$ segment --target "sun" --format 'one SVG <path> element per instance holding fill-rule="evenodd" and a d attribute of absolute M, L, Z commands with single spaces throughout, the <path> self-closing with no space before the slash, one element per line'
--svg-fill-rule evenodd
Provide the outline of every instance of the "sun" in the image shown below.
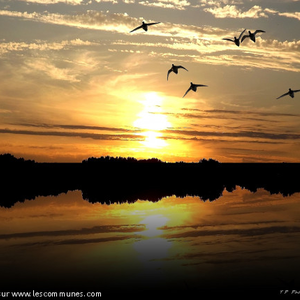
<path fill-rule="evenodd" d="M 144 99 L 140 101 L 144 106 L 144 109 L 137 115 L 138 119 L 133 123 L 133 126 L 140 129 L 144 131 L 143 133 L 145 137 L 145 141 L 141 142 L 144 145 L 151 148 L 159 148 L 163 147 L 167 145 L 166 141 L 162 139 L 162 135 L 159 131 L 166 129 L 172 126 L 167 119 L 167 115 L 163 114 L 162 106 L 163 98 L 155 92 L 149 92 L 144 95 Z"/>
<path fill-rule="evenodd" d="M 156 92 L 150 92 L 144 95 L 144 99 L 140 101 L 144 105 L 144 109 L 137 115 L 138 119 L 134 122 L 134 126 L 141 129 L 150 130 L 162 130 L 167 128 L 171 126 L 167 119 L 166 115 L 164 115 L 161 106 L 163 98 L 159 96 Z"/>
<path fill-rule="evenodd" d="M 141 142 L 144 146 L 158 149 L 158 148 L 162 148 L 168 145 L 168 144 L 165 140 L 160 137 L 162 137 L 162 133 L 155 131 L 147 131 L 143 133 L 145 137 L 145 140 Z"/>

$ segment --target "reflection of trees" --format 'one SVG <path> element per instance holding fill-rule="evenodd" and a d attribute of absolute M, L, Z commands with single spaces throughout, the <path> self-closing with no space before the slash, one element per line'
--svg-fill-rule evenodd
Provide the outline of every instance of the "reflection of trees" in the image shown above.
<path fill-rule="evenodd" d="M 294 175 L 299 172 L 300 165 L 296 164 L 222 164 L 212 160 L 201 160 L 197 163 L 165 163 L 157 159 L 139 160 L 132 158 L 113 157 L 90 158 L 78 164 L 61 164 L 40 163 L 14 158 L 11 154 L 0 155 L 0 165 L 4 178 L 1 183 L 1 189 L 0 206 L 11 207 L 15 202 L 27 199 L 33 199 L 37 196 L 57 195 L 70 190 L 82 190 L 83 198 L 91 202 L 111 203 L 118 202 L 133 202 L 139 199 L 157 201 L 166 196 L 175 195 L 179 197 L 192 196 L 198 196 L 204 201 L 212 201 L 221 197 L 225 188 L 229 192 L 234 191 L 237 185 L 254 192 L 259 188 L 263 188 L 273 194 L 278 193 L 287 196 L 300 191 L 300 187 Z"/>

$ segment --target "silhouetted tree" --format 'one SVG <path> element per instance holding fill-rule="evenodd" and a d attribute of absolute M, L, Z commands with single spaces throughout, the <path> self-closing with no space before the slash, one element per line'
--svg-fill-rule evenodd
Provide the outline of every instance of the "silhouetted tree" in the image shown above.
<path fill-rule="evenodd" d="M 199 163 L 206 164 L 204 165 L 208 164 L 212 165 L 219 164 L 219 161 L 215 160 L 211 158 L 208 160 L 204 158 L 200 160 L 199 159 Z"/>
<path fill-rule="evenodd" d="M 26 160 L 23 158 L 17 158 L 11 154 L 7 153 L 3 154 L 0 154 L 0 164 L 25 164 L 23 163 L 30 164 L 35 163 L 35 161 L 33 160 Z"/>

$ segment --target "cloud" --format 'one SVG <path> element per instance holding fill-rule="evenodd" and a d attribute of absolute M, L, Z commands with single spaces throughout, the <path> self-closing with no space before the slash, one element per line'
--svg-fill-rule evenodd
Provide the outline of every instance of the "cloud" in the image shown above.
<path fill-rule="evenodd" d="M 88 41 L 84 41 L 80 39 L 75 39 L 71 40 L 64 40 L 60 42 L 53 42 L 51 43 L 43 41 L 38 40 L 34 43 L 16 42 L 4 42 L 0 43 L 0 54 L 17 51 L 34 50 L 42 51 L 55 50 L 59 51 L 57 50 L 67 49 L 71 47 L 78 46 L 85 46 L 98 45 L 97 43 Z"/>
<path fill-rule="evenodd" d="M 63 3 L 69 5 L 87 5 L 93 1 L 85 0 L 18 0 L 20 1 L 28 3 L 36 3 L 46 5 L 50 5 L 54 4 Z M 98 3 L 106 2 L 110 2 L 113 4 L 119 3 L 118 2 L 118 0 L 93 0 Z M 122 0 L 122 2 L 127 3 L 133 3 L 129 1 L 132 1 L 134 2 L 136 0 Z"/>
<path fill-rule="evenodd" d="M 72 15 L 51 13 L 47 12 L 41 13 L 36 12 L 30 13 L 4 10 L 0 10 L 0 15 L 5 16 L 21 18 L 32 21 L 81 28 L 114 32 L 129 34 L 129 31 L 141 23 L 145 19 L 131 17 L 126 13 L 106 13 L 102 11 L 97 11 L 89 10 L 85 13 L 81 13 Z M 224 29 L 211 27 L 212 26 L 205 26 L 199 27 L 199 26 L 170 23 L 161 23 L 148 32 L 148 35 L 152 35 L 173 37 L 192 38 L 211 38 L 218 37 L 226 32 Z M 159 26 L 159 30 L 155 29 Z"/>
<path fill-rule="evenodd" d="M 170 239 L 179 238 L 201 237 L 205 236 L 228 235 L 251 236 L 257 236 L 278 233 L 284 234 L 291 233 L 300 233 L 300 227 L 278 226 L 269 226 L 271 227 L 252 228 L 232 229 L 228 229 L 198 230 L 169 234 L 164 234 L 163 236 Z"/>
<path fill-rule="evenodd" d="M 187 7 L 191 5 L 190 2 L 189 2 L 185 0 L 164 0 L 149 2 L 151 1 L 145 0 L 147 1 L 140 1 L 139 4 L 141 5 L 148 6 L 165 8 L 181 10 L 185 10 L 186 8 Z"/>
<path fill-rule="evenodd" d="M 203 130 L 199 130 L 176 128 L 171 128 L 158 131 L 163 134 L 160 138 L 166 140 L 179 140 L 202 141 L 208 142 L 218 138 L 218 142 L 225 142 L 236 141 L 243 142 L 276 144 L 278 142 L 300 140 L 300 133 L 287 131 L 285 132 L 267 131 L 263 125 L 260 129 L 256 123 L 255 127 L 239 125 L 233 127 L 222 125 L 207 125 L 201 125 L 201 129 L 208 129 L 207 131 Z M 127 128 L 107 127 L 83 125 L 63 124 L 27 123 L 16 123 L 10 125 L 40 128 L 44 129 L 43 131 L 39 130 L 27 130 L 0 128 L 0 133 L 5 134 L 10 134 L 48 136 L 55 136 L 87 138 L 97 140 L 140 141 L 144 141 L 146 137 L 143 134 L 144 130 L 133 128 Z M 235 118 L 236 114 L 248 116 L 242 120 L 269 122 L 273 122 L 273 119 L 265 119 L 268 117 L 299 117 L 298 115 L 290 114 L 270 113 L 258 112 L 253 114 L 264 116 L 264 119 L 259 119 L 251 116 L 251 112 L 242 111 L 238 112 L 222 110 L 203 110 L 201 114 L 181 113 L 165 113 L 178 118 L 182 117 L 190 120 L 194 118 L 205 119 L 215 119 L 241 120 L 240 118 Z M 53 128 L 61 129 L 64 131 L 54 131 Z M 96 133 L 93 131 L 101 131 L 105 133 Z"/>
<path fill-rule="evenodd" d="M 16 123 L 12 125 L 16 125 L 29 127 L 46 128 L 59 128 L 63 129 L 82 130 L 88 130 L 107 131 L 127 132 L 134 133 L 141 132 L 141 130 L 133 129 L 120 128 L 112 127 L 92 126 L 86 125 L 73 125 L 61 124 L 57 124 L 33 123 Z"/>
<path fill-rule="evenodd" d="M 4 10 L 0 10 L 0 15 L 4 16 L 15 17 L 21 18 L 33 21 L 52 24 L 68 26 L 80 28 L 84 28 L 88 29 L 109 31 L 114 32 L 128 32 L 132 27 L 136 25 L 137 19 L 128 16 L 127 13 L 118 13 L 106 14 L 102 12 L 94 11 L 90 11 L 90 10 L 85 13 L 80 13 L 72 15 L 66 15 L 55 13 L 44 12 L 44 13 L 33 12 L 33 13 L 13 11 Z"/>
<path fill-rule="evenodd" d="M 166 22 L 154 27 L 148 34 L 165 38 L 165 41 L 156 41 L 138 42 L 131 40 L 116 40 L 109 42 L 115 48 L 109 47 L 110 53 L 118 52 L 134 53 L 136 47 L 140 52 L 143 47 L 159 49 L 149 52 L 150 56 L 164 59 L 171 57 L 191 61 L 213 65 L 225 65 L 254 68 L 299 72 L 300 66 L 300 59 L 298 54 L 300 47 L 300 41 L 287 41 L 281 42 L 277 40 L 265 39 L 266 34 L 259 35 L 254 48 L 249 39 L 244 40 L 242 49 L 233 47 L 221 39 L 225 37 L 232 37 L 243 29 L 238 29 L 231 33 L 221 28 L 208 26 L 199 26 L 171 23 Z M 22 18 L 26 20 L 68 26 L 119 33 L 128 35 L 130 30 L 140 24 L 142 18 L 133 18 L 124 13 L 113 13 L 93 11 L 71 15 L 56 14 L 47 12 L 41 13 L 34 12 L 32 13 L 1 10 L 0 15 Z M 53 43 L 38 41 L 31 43 L 0 43 L 0 53 L 6 53 L 10 51 L 35 50 L 52 50 L 66 49 L 77 46 L 100 46 L 100 43 L 86 41 L 77 39 Z M 79 81 L 79 75 L 75 71 L 61 69 L 54 65 L 48 66 L 46 61 L 40 61 L 35 67 L 33 61 L 29 62 L 28 69 L 31 67 L 47 74 L 52 78 L 67 80 L 71 82 Z M 242 12 L 237 6 L 227 4 L 227 12 L 222 16 L 231 15 L 237 18 L 247 17 L 252 18 L 261 17 L 263 13 L 279 13 L 269 9 L 263 9 L 259 6 L 254 6 L 246 12 Z M 173 50 L 171 51 L 161 51 L 162 48 Z M 225 10 L 219 5 L 220 12 Z M 205 9 L 215 9 L 213 6 Z M 190 52 L 187 57 L 186 51 Z"/>
<path fill-rule="evenodd" d="M 81 3 L 85 1 L 83 0 L 19 0 L 28 3 L 37 3 L 47 5 L 51 4 L 64 3 L 70 5 L 78 5 L 83 4 Z"/>
<path fill-rule="evenodd" d="M 216 6 L 212 8 L 204 8 L 204 11 L 212 14 L 217 18 L 254 18 L 267 17 L 267 16 L 261 7 L 256 5 L 251 8 L 247 11 L 243 12 L 234 5 L 227 5 L 223 7 L 217 6 Z"/>
<path fill-rule="evenodd" d="M 299 140 L 300 138 L 300 134 L 292 133 L 274 133 L 255 131 L 248 131 L 244 130 L 235 132 L 217 132 L 207 131 L 187 130 L 164 130 L 165 133 L 177 134 L 193 136 L 196 138 L 199 136 L 202 137 L 221 137 L 244 138 L 259 139 L 282 140 Z"/>
<path fill-rule="evenodd" d="M 63 80 L 71 82 L 77 82 L 81 81 L 77 78 L 77 76 L 76 72 L 72 69 L 64 68 L 59 68 L 55 66 L 50 62 L 49 63 L 48 59 L 44 59 L 40 58 L 41 59 L 36 59 L 27 61 L 25 62 L 25 66 L 32 71 L 33 70 L 38 73 L 42 72 L 43 73 L 47 75 L 51 78 L 57 80 Z"/>
<path fill-rule="evenodd" d="M 290 117 L 300 117 L 300 114 L 283 113 L 271 112 L 262 112 L 256 111 L 258 112 L 245 110 L 244 111 L 240 110 L 230 110 L 212 109 L 206 110 L 192 109 L 188 109 L 184 108 L 181 110 L 191 110 L 200 112 L 205 113 L 212 113 L 231 114 L 241 114 L 250 115 L 248 114 L 263 116 L 272 116 L 279 117 L 277 116 Z"/>
<path fill-rule="evenodd" d="M 143 237 L 142 236 L 134 234 L 134 235 L 119 236 L 115 236 L 99 238 L 87 239 L 88 238 L 78 239 L 69 239 L 58 241 L 52 241 L 32 242 L 14 245 L 11 245 L 11 247 L 16 247 L 14 246 L 20 247 L 20 246 L 24 247 L 41 246 L 62 245 L 79 245 L 93 243 L 111 242 L 124 240 L 133 239 L 140 239 Z"/>
<path fill-rule="evenodd" d="M 244 3 L 240 0 L 222 0 L 218 1 L 212 0 L 200 0 L 198 1 L 202 4 L 200 5 L 204 5 L 217 6 L 221 4 L 221 3 L 227 5 L 242 4 Z"/>
<path fill-rule="evenodd" d="M 206 12 L 213 14 L 217 18 L 240 18 L 242 19 L 247 18 L 251 18 L 255 19 L 263 17 L 267 19 L 269 14 L 274 15 L 283 16 L 289 18 L 294 18 L 300 21 L 300 12 L 280 12 L 271 8 L 263 8 L 259 5 L 255 5 L 246 11 L 242 11 L 242 9 L 238 8 L 238 5 L 243 4 L 243 2 L 237 1 L 229 1 L 225 0 L 221 1 L 217 1 L 201 0 L 201 6 L 207 6 L 203 10 Z"/>
<path fill-rule="evenodd" d="M 165 42 L 138 42 L 119 40 L 113 42 L 113 46 L 118 46 L 137 47 L 139 50 L 142 47 L 153 48 L 149 55 L 153 57 L 160 57 L 164 59 L 170 57 L 176 58 L 182 61 L 193 61 L 204 64 L 225 65 L 254 68 L 277 70 L 286 70 L 294 72 L 299 72 L 300 66 L 300 59 L 298 53 L 300 49 L 300 41 L 287 41 L 281 42 L 277 40 L 265 39 L 263 35 L 257 36 L 256 44 L 255 48 L 248 39 L 243 42 L 243 49 L 237 49 L 222 41 L 222 37 L 227 37 L 236 34 L 226 32 L 217 28 L 188 26 L 175 24 L 173 27 L 167 24 L 163 27 L 172 37 L 167 38 Z M 186 54 L 187 50 L 189 52 L 188 59 Z M 164 51 L 160 50 L 164 47 Z"/>
<path fill-rule="evenodd" d="M 290 18 L 294 18 L 300 21 L 300 12 L 287 12 L 283 13 L 278 13 L 278 15 L 283 16 Z"/>
<path fill-rule="evenodd" d="M 23 135 L 44 136 L 51 136 L 72 137 L 87 138 L 97 140 L 108 140 L 129 141 L 144 141 L 145 137 L 141 135 L 129 134 L 114 134 L 116 135 L 108 134 L 98 134 L 94 133 L 78 132 L 73 132 L 45 131 L 38 131 L 22 130 L 4 129 L 0 129 L 0 134 L 14 134 Z"/>
<path fill-rule="evenodd" d="M 146 226 L 142 224 L 135 224 L 133 225 L 111 225 L 97 226 L 90 228 L 84 228 L 77 230 L 70 230 L 48 231 L 26 232 L 22 233 L 2 234 L 0 236 L 0 240 L 7 240 L 12 238 L 17 239 L 21 238 L 44 237 L 51 237 L 70 236 L 74 236 L 87 235 L 105 233 L 130 233 L 144 231 Z"/>

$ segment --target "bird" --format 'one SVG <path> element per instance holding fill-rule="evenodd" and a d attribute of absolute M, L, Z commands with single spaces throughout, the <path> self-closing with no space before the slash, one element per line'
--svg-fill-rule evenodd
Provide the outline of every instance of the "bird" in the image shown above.
<path fill-rule="evenodd" d="M 158 24 L 162 22 L 147 23 L 145 23 L 144 21 L 141 23 L 143 24 L 130 31 L 130 33 L 137 30 L 141 28 L 145 30 L 146 31 L 148 31 L 148 26 Z"/>
<path fill-rule="evenodd" d="M 173 63 L 172 66 L 170 70 L 168 70 L 167 77 L 167 81 L 168 79 L 169 75 L 171 72 L 175 72 L 173 73 L 178 74 L 178 69 L 179 69 L 181 68 L 186 70 L 187 72 L 188 70 L 186 68 L 180 65 L 181 66 L 175 66 Z"/>
<path fill-rule="evenodd" d="M 199 87 L 207 87 L 207 85 L 197 84 L 193 84 L 195 83 L 190 82 L 190 86 L 188 90 L 186 92 L 183 97 L 184 98 L 189 91 L 192 90 L 195 92 L 196 92 L 198 86 Z"/>
<path fill-rule="evenodd" d="M 296 90 L 291 90 L 293 89 L 289 88 L 289 91 L 286 93 L 276 98 L 277 99 L 278 99 L 285 96 L 289 95 L 291 98 L 294 98 L 294 93 L 299 92 L 300 90 L 300 89 Z"/>
<path fill-rule="evenodd" d="M 233 42 L 238 46 L 240 45 L 240 40 L 242 36 L 246 29 L 244 29 L 241 33 L 239 37 L 239 38 L 234 37 L 234 39 L 224 38 L 222 39 L 225 40 Z"/>
<path fill-rule="evenodd" d="M 243 42 L 245 38 L 250 38 L 254 43 L 255 41 L 255 36 L 256 34 L 261 32 L 263 33 L 266 31 L 262 30 L 257 30 L 253 33 L 250 32 L 252 31 L 248 31 L 249 34 L 248 35 L 244 35 L 242 38 L 241 43 Z"/>

